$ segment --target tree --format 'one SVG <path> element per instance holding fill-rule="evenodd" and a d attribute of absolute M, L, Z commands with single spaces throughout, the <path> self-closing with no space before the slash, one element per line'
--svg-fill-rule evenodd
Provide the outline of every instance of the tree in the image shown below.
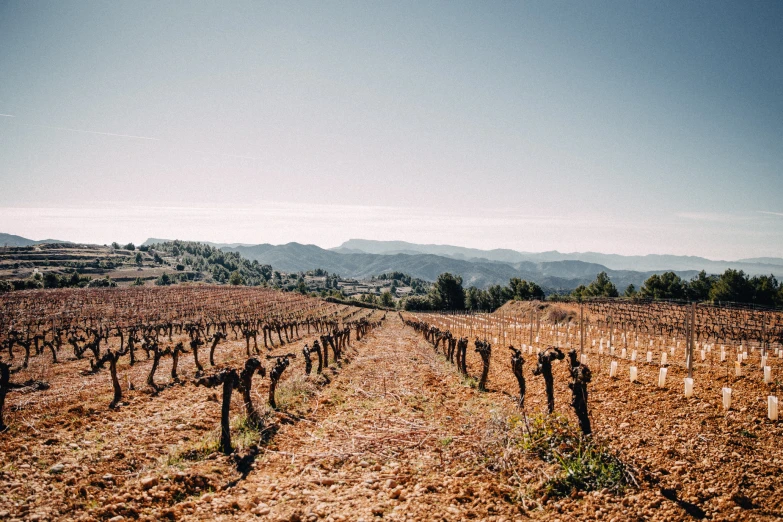
<path fill-rule="evenodd" d="M 710 290 L 710 299 L 713 301 L 725 301 L 749 303 L 753 302 L 754 290 L 753 286 L 745 273 L 741 270 L 727 269 L 718 279 Z"/>
<path fill-rule="evenodd" d="M 56 273 L 51 272 L 47 272 L 43 277 L 44 288 L 57 288 L 61 286 L 60 279 Z"/>
<path fill-rule="evenodd" d="M 695 301 L 704 301 L 708 300 L 711 289 L 717 280 L 717 276 L 708 276 L 704 270 L 703 270 L 693 278 L 686 285 L 685 292 L 688 299 Z"/>
<path fill-rule="evenodd" d="M 578 286 L 571 292 L 571 296 L 575 298 L 580 301 L 586 297 L 588 297 L 587 291 L 587 287 L 583 284 Z M 558 294 L 553 294 L 550 298 L 551 300 L 555 300 L 555 296 Z"/>
<path fill-rule="evenodd" d="M 509 289 L 511 294 L 511 298 L 518 300 L 541 299 L 545 297 L 544 292 L 538 284 L 517 278 L 511 278 L 509 284 Z"/>
<path fill-rule="evenodd" d="M 489 302 L 489 311 L 494 311 L 513 298 L 513 294 L 510 288 L 497 285 L 492 285 L 487 290 L 487 294 Z"/>
<path fill-rule="evenodd" d="M 777 305 L 781 287 L 774 276 L 760 275 L 762 276 L 755 276 L 750 279 L 750 283 L 753 287 L 754 291 L 753 299 L 753 303 L 765 306 L 773 306 Z"/>
<path fill-rule="evenodd" d="M 112 248 L 116 250 L 119 250 L 121 248 L 120 245 L 116 242 L 112 242 L 111 245 Z"/>
<path fill-rule="evenodd" d="M 172 280 L 168 274 L 164 272 L 164 273 L 156 279 L 155 284 L 155 285 L 160 286 L 167 286 L 172 284 Z"/>
<path fill-rule="evenodd" d="M 638 294 L 635 285 L 631 284 L 630 283 L 624 292 L 624 297 L 636 297 Z"/>
<path fill-rule="evenodd" d="M 375 295 L 371 294 L 362 294 L 360 298 L 360 301 L 365 303 L 372 304 L 378 304 L 378 299 Z"/>
<path fill-rule="evenodd" d="M 36 289 L 43 288 L 43 284 L 42 279 L 39 272 L 32 277 L 28 279 L 10 281 L 15 290 Z"/>
<path fill-rule="evenodd" d="M 143 280 L 139 277 L 137 277 L 132 285 L 133 286 L 144 286 L 145 284 Z"/>
<path fill-rule="evenodd" d="M 212 266 L 211 273 L 212 277 L 216 282 L 223 283 L 227 282 L 230 277 L 229 271 L 221 265 L 215 264 Z"/>
<path fill-rule="evenodd" d="M 432 304 L 428 298 L 420 296 L 409 296 L 404 299 L 402 307 L 407 311 L 423 311 L 432 310 Z"/>
<path fill-rule="evenodd" d="M 77 287 L 82 285 L 83 279 L 82 279 L 77 271 L 74 271 L 68 279 L 67 282 L 67 286 L 72 287 Z"/>
<path fill-rule="evenodd" d="M 244 284 L 244 280 L 242 276 L 238 270 L 236 270 L 230 274 L 229 279 L 229 284 L 236 286 Z"/>
<path fill-rule="evenodd" d="M 381 294 L 380 301 L 381 305 L 386 307 L 393 308 L 395 304 L 392 295 L 390 291 L 386 291 Z"/>
<path fill-rule="evenodd" d="M 611 281 L 608 275 L 604 270 L 596 276 L 596 279 L 587 286 L 584 293 L 589 297 L 618 297 L 619 294 L 615 285 Z"/>
<path fill-rule="evenodd" d="M 261 276 L 267 281 L 271 280 L 272 274 L 272 269 L 271 265 L 266 264 L 264 265 L 260 265 L 259 269 L 260 271 Z"/>
<path fill-rule="evenodd" d="M 588 285 L 580 285 L 572 291 L 571 296 L 580 301 L 585 298 L 592 297 L 618 297 L 619 294 L 615 285 L 611 281 L 607 273 L 603 271 L 597 275 L 595 280 Z"/>
<path fill-rule="evenodd" d="M 467 309 L 472 310 L 478 310 L 482 309 L 482 299 L 481 290 L 474 286 L 470 286 L 466 292 L 466 296 L 465 303 Z"/>
<path fill-rule="evenodd" d="M 532 282 L 528 282 L 528 286 L 530 293 L 530 298 L 533 299 L 541 300 L 545 299 L 545 294 L 542 288 L 536 283 Z"/>
<path fill-rule="evenodd" d="M 140 266 L 142 265 L 143 257 L 141 252 L 137 252 L 135 258 L 135 263 Z"/>
<path fill-rule="evenodd" d="M 645 281 L 640 292 L 641 296 L 646 298 L 661 299 L 683 299 L 685 296 L 685 284 L 680 277 L 673 272 L 666 272 L 662 274 L 654 274 Z"/>
<path fill-rule="evenodd" d="M 307 286 L 304 280 L 300 280 L 297 284 L 296 289 L 299 293 L 304 294 L 302 295 L 307 294 Z"/>
<path fill-rule="evenodd" d="M 116 282 L 107 275 L 105 278 L 94 279 L 89 282 L 87 286 L 92 288 L 96 287 L 100 288 L 105 287 L 115 287 L 117 286 Z"/>
<path fill-rule="evenodd" d="M 529 296 L 529 290 L 527 281 L 517 278 L 511 278 L 509 282 L 509 287 L 514 299 L 521 300 L 526 300 Z"/>
<path fill-rule="evenodd" d="M 463 279 L 459 276 L 455 276 L 449 273 L 442 273 L 437 279 L 430 294 L 430 299 L 434 308 L 438 309 L 457 310 L 463 310 L 465 307 L 465 292 L 462 286 Z"/>
<path fill-rule="evenodd" d="M 123 247 L 125 250 L 134 251 L 135 249 L 135 245 L 131 242 L 130 242 Z"/>

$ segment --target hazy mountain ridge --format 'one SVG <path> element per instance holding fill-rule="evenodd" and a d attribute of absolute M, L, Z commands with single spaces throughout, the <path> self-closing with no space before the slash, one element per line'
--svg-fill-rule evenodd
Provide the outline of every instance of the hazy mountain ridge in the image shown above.
<path fill-rule="evenodd" d="M 494 284 L 506 284 L 513 277 L 535 281 L 547 290 L 570 290 L 581 284 L 589 284 L 599 272 L 605 271 L 621 291 L 631 283 L 639 287 L 654 271 L 643 272 L 609 269 L 602 265 L 573 260 L 535 263 L 527 261 L 512 264 L 486 260 L 464 260 L 430 254 L 393 254 L 343 253 L 332 250 L 326 250 L 314 245 L 303 245 L 296 242 L 278 246 L 266 244 L 249 247 L 224 248 L 225 251 L 235 251 L 248 258 L 287 272 L 304 271 L 319 268 L 348 277 L 360 279 L 391 271 L 400 271 L 425 280 L 434 281 L 440 273 L 449 272 L 462 276 L 465 286 L 484 288 Z M 678 275 L 685 278 L 692 278 L 697 271 L 678 271 Z"/>
<path fill-rule="evenodd" d="M 361 252 L 386 255 L 402 251 L 411 253 L 432 254 L 467 260 L 484 260 L 515 264 L 524 261 L 534 262 L 579 261 L 597 264 L 613 270 L 624 270 L 644 272 L 705 270 L 710 273 L 722 273 L 728 268 L 740 269 L 751 275 L 759 275 L 780 272 L 783 265 L 783 258 L 765 257 L 742 259 L 734 261 L 714 260 L 696 256 L 684 256 L 653 254 L 641 256 L 625 256 L 617 254 L 606 254 L 594 252 L 583 252 L 563 253 L 556 251 L 536 253 L 502 249 L 484 250 L 445 245 L 418 244 L 399 241 L 381 241 L 358 239 L 352 239 L 331 250 L 339 252 L 350 251 L 354 253 Z"/>
<path fill-rule="evenodd" d="M 386 255 L 399 253 L 424 254 L 430 254 L 467 260 L 474 259 L 484 259 L 510 263 L 531 260 L 523 253 L 508 249 L 483 250 L 457 246 L 428 244 L 424 245 L 399 241 L 381 241 L 358 239 L 350 239 L 338 247 L 332 250 L 340 252 L 345 251 L 361 252 L 375 254 L 382 254 Z"/>
<path fill-rule="evenodd" d="M 186 241 L 195 242 L 203 244 L 217 248 L 225 248 L 223 247 L 235 248 L 241 246 L 255 246 L 251 244 L 239 243 L 218 243 L 206 241 L 201 241 L 181 240 Z M 172 242 L 175 240 L 169 239 L 153 238 L 149 238 L 140 246 L 149 246 L 155 244 L 159 244 Z"/>
<path fill-rule="evenodd" d="M 741 259 L 737 262 L 746 263 L 751 263 L 764 264 L 778 266 L 783 266 L 783 259 L 779 258 L 769 257 L 760 257 L 756 258 L 751 258 Z"/>
<path fill-rule="evenodd" d="M 16 235 L 4 233 L 0 233 L 0 246 L 19 247 L 29 246 L 46 243 L 70 243 L 67 241 L 57 240 L 55 239 L 33 240 Z"/>
<path fill-rule="evenodd" d="M 684 279 L 689 279 L 702 269 L 712 273 L 720 273 L 726 269 L 715 269 L 714 263 L 726 263 L 726 267 L 742 269 L 750 275 L 783 272 L 783 259 L 765 257 L 746 259 L 735 262 L 714 261 L 694 256 L 627 256 L 594 253 L 564 254 L 558 252 L 526 253 L 503 249 L 483 250 L 443 245 L 420 245 L 398 241 L 390 242 L 366 240 L 349 240 L 336 249 L 324 249 L 315 245 L 305 245 L 293 242 L 283 245 L 260 244 L 255 245 L 200 242 L 227 251 L 234 251 L 251 260 L 255 260 L 285 272 L 300 272 L 319 268 L 348 277 L 361 279 L 392 271 L 399 271 L 424 280 L 433 281 L 442 273 L 449 272 L 462 276 L 465 286 L 484 288 L 496 284 L 507 284 L 510 278 L 517 277 L 535 282 L 549 291 L 568 291 L 582 284 L 589 284 L 599 272 L 605 271 L 621 292 L 631 283 L 639 288 L 651 274 L 672 270 Z M 48 242 L 66 242 L 53 240 L 36 241 L 8 234 L 0 234 L 0 245 L 4 241 L 10 246 L 27 246 Z M 664 268 L 645 270 L 636 270 L 616 267 L 631 264 L 636 259 L 653 259 Z M 163 239 L 149 238 L 143 245 L 167 242 Z M 610 265 L 599 263 L 593 259 L 609 259 Z M 564 259 L 571 254 L 585 259 Z M 423 250 L 432 250 L 441 253 L 421 252 Z M 363 247 L 376 252 L 363 252 Z M 677 264 L 690 268 L 676 268 Z"/>

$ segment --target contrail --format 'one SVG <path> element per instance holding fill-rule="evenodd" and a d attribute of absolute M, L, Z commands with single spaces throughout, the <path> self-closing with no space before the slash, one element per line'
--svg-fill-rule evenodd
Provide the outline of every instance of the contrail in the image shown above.
<path fill-rule="evenodd" d="M 62 127 L 34 124 L 20 123 L 20 125 L 43 128 L 57 130 L 91 134 L 115 137 L 119 137 L 155 141 L 160 141 L 158 138 L 123 134 L 106 132 L 77 129 Z"/>
<path fill-rule="evenodd" d="M 757 212 L 768 215 L 782 216 L 783 218 L 783 213 L 766 211 L 757 211 Z"/>
<path fill-rule="evenodd" d="M 151 137 L 116 133 L 88 130 L 38 124 L 16 122 L 18 125 L 57 130 L 106 136 L 127 138 L 151 141 L 162 141 L 158 138 Z M 226 157 L 230 158 L 251 160 L 258 161 L 257 157 L 246 155 L 241 155 L 192 149 L 181 149 L 201 154 Z M 14 115 L 0 113 L 1 117 L 16 118 Z"/>

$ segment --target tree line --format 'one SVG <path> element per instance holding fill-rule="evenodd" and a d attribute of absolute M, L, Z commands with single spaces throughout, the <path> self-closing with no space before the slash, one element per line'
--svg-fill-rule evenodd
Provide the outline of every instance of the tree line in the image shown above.
<path fill-rule="evenodd" d="M 411 296 L 400 301 L 401 308 L 410 311 L 439 310 L 461 310 L 484 311 L 492 312 L 510 300 L 545 299 L 545 293 L 538 284 L 517 278 L 511 278 L 508 285 L 492 285 L 485 290 L 472 286 L 467 289 L 463 288 L 463 280 L 461 276 L 444 273 L 438 276 L 427 295 L 421 296 Z"/>
<path fill-rule="evenodd" d="M 400 301 L 400 308 L 410 311 L 453 310 L 494 311 L 509 300 L 547 299 L 551 301 L 578 301 L 599 297 L 620 297 L 620 293 L 606 272 L 600 272 L 589 285 L 580 285 L 569 294 L 552 294 L 547 297 L 540 285 L 513 277 L 507 286 L 494 285 L 484 290 L 471 286 L 467 290 L 463 288 L 463 279 L 459 276 L 448 273 L 441 274 L 426 296 L 412 296 Z M 623 292 L 623 297 L 638 298 L 685 300 L 699 302 L 731 302 L 773 307 L 783 307 L 783 287 L 773 275 L 748 276 L 742 270 L 728 269 L 720 275 L 708 275 L 704 270 L 689 280 L 684 280 L 673 272 L 654 274 L 646 280 L 638 291 L 632 283 Z"/>
<path fill-rule="evenodd" d="M 687 282 L 671 271 L 659 275 L 655 274 L 646 280 L 638 293 L 639 297 L 658 299 L 673 299 L 694 301 L 733 302 L 775 307 L 783 306 L 783 287 L 773 275 L 763 275 L 749 276 L 741 270 L 728 269 L 721 275 L 708 275 L 704 270 Z M 626 289 L 626 295 L 632 297 L 636 295 Z"/>

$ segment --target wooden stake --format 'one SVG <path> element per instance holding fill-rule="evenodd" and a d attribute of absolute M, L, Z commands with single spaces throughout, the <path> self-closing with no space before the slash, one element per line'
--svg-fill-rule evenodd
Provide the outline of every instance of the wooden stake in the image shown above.
<path fill-rule="evenodd" d="M 584 343 L 585 337 L 584 326 L 584 322 L 583 303 L 580 303 L 580 355 L 584 353 Z"/>

